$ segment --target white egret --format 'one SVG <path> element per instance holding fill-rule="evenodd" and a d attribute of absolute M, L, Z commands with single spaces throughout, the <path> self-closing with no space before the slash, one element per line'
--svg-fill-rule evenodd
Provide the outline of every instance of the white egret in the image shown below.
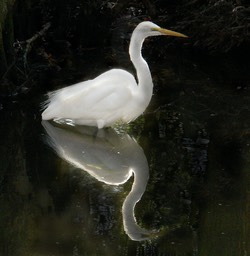
<path fill-rule="evenodd" d="M 138 85 L 133 75 L 126 71 L 121 69 L 113 69 L 103 73 L 94 79 L 78 83 L 49 93 L 48 100 L 44 102 L 43 107 L 45 109 L 42 114 L 42 120 L 48 120 L 53 119 L 54 121 L 63 122 L 69 121 L 75 124 L 93 126 L 100 128 L 110 126 L 119 121 L 127 123 L 135 119 L 144 112 L 151 99 L 153 91 L 153 84 L 150 70 L 147 63 L 142 57 L 141 50 L 144 39 L 150 36 L 155 36 L 164 35 L 180 37 L 188 37 L 183 34 L 162 28 L 152 22 L 144 21 L 139 24 L 132 33 L 129 49 L 130 58 L 136 70 L 137 74 Z"/>

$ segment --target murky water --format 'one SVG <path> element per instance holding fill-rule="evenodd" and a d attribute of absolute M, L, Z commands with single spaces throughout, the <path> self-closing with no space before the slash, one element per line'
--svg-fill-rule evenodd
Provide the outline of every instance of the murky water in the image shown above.
<path fill-rule="evenodd" d="M 197 62 L 178 57 L 177 61 L 157 60 L 150 63 L 155 83 L 155 93 L 151 105 L 143 116 L 128 126 L 111 128 L 99 131 L 93 128 L 64 126 L 48 122 L 41 122 L 38 109 L 40 97 L 32 94 L 29 99 L 21 99 L 3 104 L 0 111 L 1 149 L 0 159 L 1 171 L 0 176 L 1 188 L 0 201 L 1 255 L 132 255 L 219 255 L 250 255 L 250 199 L 249 195 L 250 179 L 250 78 L 246 72 L 227 72 L 238 68 L 231 65 L 231 70 L 213 66 L 208 60 Z M 94 76 L 103 70 L 95 66 L 88 66 Z M 55 78 L 53 82 L 59 84 L 68 83 L 69 79 Z"/>

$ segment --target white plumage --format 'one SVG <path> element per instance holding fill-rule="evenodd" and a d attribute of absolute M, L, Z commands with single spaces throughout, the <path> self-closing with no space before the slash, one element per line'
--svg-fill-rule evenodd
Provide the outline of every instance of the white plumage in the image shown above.
<path fill-rule="evenodd" d="M 65 122 L 70 121 L 75 124 L 101 127 L 112 126 L 115 122 L 119 121 L 127 123 L 135 119 L 144 112 L 151 99 L 153 91 L 153 84 L 149 68 L 141 53 L 142 44 L 145 38 L 149 36 L 166 35 L 182 37 L 186 37 L 185 35 L 169 30 L 163 29 L 151 22 L 146 21 L 139 24 L 133 32 L 131 39 L 129 50 L 130 57 L 137 71 L 138 85 L 133 75 L 126 71 L 121 69 L 115 69 L 105 72 L 94 79 L 72 85 L 55 91 L 48 94 L 48 100 L 44 102 L 43 107 L 45 109 L 42 114 L 42 120 L 48 120 L 53 119 L 54 121 Z"/>

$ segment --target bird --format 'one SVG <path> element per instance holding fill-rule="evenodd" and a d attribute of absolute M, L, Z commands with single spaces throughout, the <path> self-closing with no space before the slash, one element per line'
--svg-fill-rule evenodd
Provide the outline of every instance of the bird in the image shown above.
<path fill-rule="evenodd" d="M 135 67 L 137 80 L 133 75 L 125 70 L 115 68 L 105 72 L 93 79 L 77 83 L 48 93 L 47 100 L 42 103 L 42 120 L 52 120 L 56 122 L 77 125 L 95 126 L 99 129 L 115 125 L 117 123 L 128 123 L 134 120 L 143 113 L 149 104 L 153 93 L 153 83 L 151 73 L 148 65 L 141 53 L 144 40 L 148 37 L 164 35 L 178 37 L 186 38 L 187 36 L 181 33 L 162 28 L 150 21 L 143 21 L 137 25 L 132 34 L 129 46 L 129 51 L 130 59 Z"/>

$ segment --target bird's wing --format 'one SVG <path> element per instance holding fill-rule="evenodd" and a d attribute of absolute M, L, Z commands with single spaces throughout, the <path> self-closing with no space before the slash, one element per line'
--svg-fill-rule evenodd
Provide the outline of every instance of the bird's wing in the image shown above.
<path fill-rule="evenodd" d="M 47 112 L 48 112 L 55 117 L 66 118 L 96 118 L 96 115 L 109 115 L 116 111 L 120 110 L 121 107 L 128 103 L 133 96 L 133 91 L 137 86 L 135 79 L 131 74 L 123 70 L 118 69 L 114 69 L 104 73 L 92 80 L 90 80 L 67 87 L 51 93 L 49 96 Z"/>

